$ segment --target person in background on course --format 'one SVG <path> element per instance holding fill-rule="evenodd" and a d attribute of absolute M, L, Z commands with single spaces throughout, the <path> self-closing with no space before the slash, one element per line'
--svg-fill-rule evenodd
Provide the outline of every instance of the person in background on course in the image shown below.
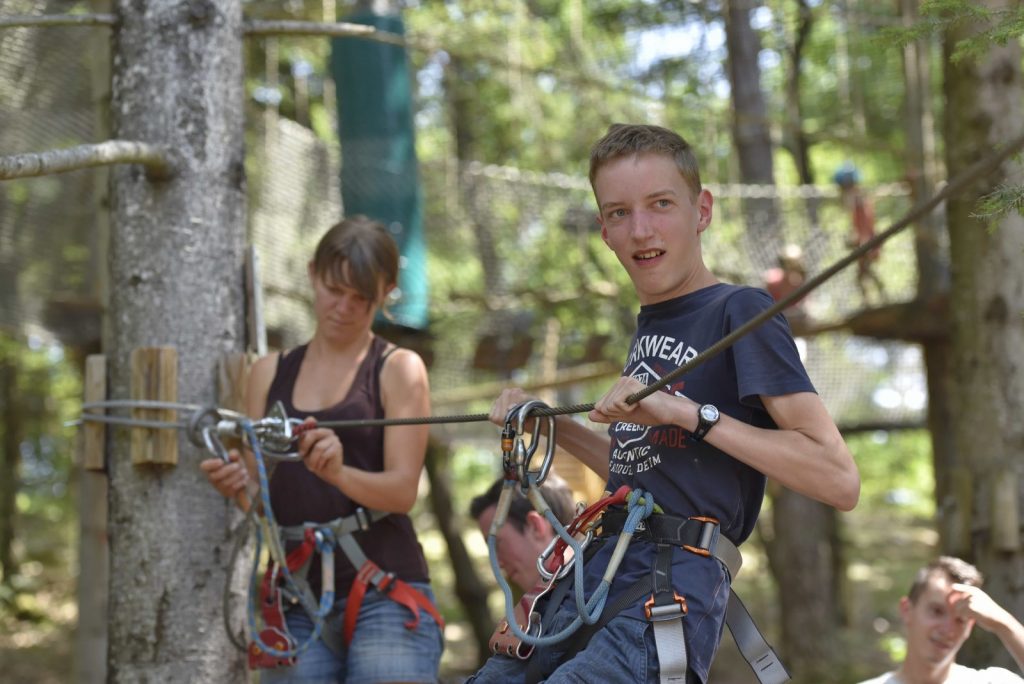
<path fill-rule="evenodd" d="M 956 664 L 956 656 L 976 625 L 998 636 L 1024 673 L 1024 625 L 982 590 L 983 576 L 973 565 L 954 557 L 942 556 L 919 570 L 907 596 L 900 600 L 900 612 L 906 635 L 907 652 L 898 669 L 860 684 L 1024 684 L 1024 679 L 1006 669 L 994 667 L 978 670 Z"/>
<path fill-rule="evenodd" d="M 590 175 L 602 238 L 628 273 L 639 299 L 638 328 L 625 358 L 623 375 L 597 402 L 588 420 L 610 426 L 601 433 L 567 416 L 557 416 L 557 443 L 606 479 L 610 493 L 623 485 L 647 491 L 664 513 L 651 515 L 634 537 L 616 573 L 605 606 L 612 606 L 627 588 L 664 576 L 687 609 L 681 621 L 685 637 L 686 682 L 705 682 L 722 634 L 731 578 L 724 565 L 702 547 L 690 552 L 679 543 L 663 542 L 670 530 L 704 529 L 705 520 L 737 546 L 749 536 L 759 515 L 767 476 L 803 495 L 843 510 L 853 509 L 859 497 L 859 474 L 850 453 L 801 364 L 786 319 L 779 314 L 695 370 L 635 404 L 626 399 L 659 380 L 773 304 L 765 290 L 720 283 L 703 262 L 701 240 L 712 221 L 713 195 L 701 186 L 697 160 L 691 146 L 675 132 L 658 126 L 615 124 L 591 150 Z M 535 648 L 529 662 L 496 654 L 469 682 L 524 682 L 528 667 L 548 683 L 581 682 L 624 683 L 659 681 L 662 657 L 645 606 L 651 590 L 610 619 L 570 658 L 565 642 Z M 584 592 L 593 593 L 609 562 L 615 543 L 603 543 L 584 565 Z M 490 412 L 490 421 L 503 426 L 509 410 L 529 397 L 520 388 L 508 388 L 499 395 Z M 578 616 L 571 590 L 542 633 L 557 634 Z M 669 572 L 653 573 L 656 561 L 660 568 L 668 552 Z M 605 534 L 609 534 L 613 510 L 604 514 Z"/>
<path fill-rule="evenodd" d="M 775 301 L 780 301 L 803 285 L 807 275 L 803 257 L 803 250 L 796 244 L 787 244 L 781 251 L 778 257 L 777 266 L 767 270 L 763 276 L 765 289 Z M 805 309 L 805 300 L 801 298 L 788 306 L 783 312 L 793 328 L 804 326 L 808 321 L 808 315 Z"/>
<path fill-rule="evenodd" d="M 556 535 L 550 522 L 535 509 L 518 487 L 514 487 L 513 497 L 505 524 L 496 533 L 496 549 L 499 566 L 510 580 L 526 593 L 534 588 L 541 580 L 537 565 L 538 558 Z M 541 493 L 557 520 L 567 526 L 574 519 L 575 509 L 572 492 L 567 483 L 551 469 L 540 488 Z M 471 501 L 469 512 L 471 517 L 476 520 L 483 535 L 487 538 L 505 479 L 499 478 L 486 491 Z"/>
<path fill-rule="evenodd" d="M 873 204 L 861 188 L 859 171 L 852 163 L 846 162 L 832 176 L 840 191 L 840 198 L 850 217 L 852 232 L 847 242 L 848 247 L 855 248 L 864 244 L 875 236 L 875 221 Z M 858 259 L 856 281 L 865 307 L 869 301 L 869 285 L 873 287 L 880 303 L 884 302 L 885 296 L 883 284 L 874 269 L 874 264 L 880 256 L 880 248 L 876 247 L 870 250 Z"/>
<path fill-rule="evenodd" d="M 323 629 L 328 633 L 300 655 L 294 666 L 262 670 L 261 682 L 436 682 L 444 638 L 437 620 L 424 555 L 408 514 L 415 502 L 428 439 L 428 425 L 393 425 L 384 427 L 313 428 L 301 434 L 297 449 L 303 460 L 278 462 L 270 478 L 269 495 L 274 515 L 281 526 L 296 526 L 311 522 L 326 522 L 352 515 L 360 508 L 389 513 L 353 536 L 367 557 L 383 570 L 397 577 L 386 594 L 370 586 L 360 602 L 351 642 L 346 645 L 340 639 L 347 601 L 358 571 L 339 547 L 335 553 L 335 589 L 338 600 Z M 321 239 L 308 266 L 317 326 L 309 343 L 258 359 L 251 369 L 247 389 L 247 414 L 261 417 L 280 400 L 289 417 L 306 418 L 306 422 L 429 416 L 431 412 L 427 371 L 422 359 L 413 351 L 396 347 L 370 330 L 376 315 L 397 283 L 400 251 L 382 223 L 354 215 L 331 227 Z M 216 490 L 247 508 L 246 488 L 255 475 L 252 453 L 231 452 L 229 464 L 214 458 L 200 463 Z M 312 634 L 313 623 L 301 606 L 293 606 L 284 613 L 288 630 L 300 645 Z M 396 583 L 404 595 L 429 601 L 420 605 L 417 627 L 405 626 L 416 616 L 394 599 Z M 308 575 L 312 590 L 319 597 L 321 579 L 319 554 Z"/>

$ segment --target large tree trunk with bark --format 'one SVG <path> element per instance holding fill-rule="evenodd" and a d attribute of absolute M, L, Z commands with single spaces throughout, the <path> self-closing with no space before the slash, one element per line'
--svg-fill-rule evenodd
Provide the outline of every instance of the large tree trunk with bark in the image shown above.
<path fill-rule="evenodd" d="M 1024 171 L 1019 160 L 1012 160 L 947 204 L 952 273 L 952 322 L 953 407 L 956 463 L 951 477 L 957 532 L 943 539 L 944 551 L 971 559 L 987 577 L 985 589 L 1014 616 L 1024 615 L 1024 542 L 1021 517 L 1024 506 L 1024 327 L 1024 270 L 1020 266 L 1024 250 L 1024 218 L 1015 212 L 994 222 L 976 217 L 978 199 L 1005 183 L 1024 183 Z M 956 43 L 980 30 L 966 23 L 954 25 L 945 38 L 946 151 L 949 174 L 954 176 L 1004 142 L 1024 133 L 1024 87 L 1022 83 L 1020 42 L 1012 39 L 1004 46 L 993 44 L 983 55 L 953 63 L 949 56 Z M 1000 665 L 1015 668 L 1009 655 L 993 636 L 976 628 L 960 660 L 976 666 Z M 979 3 L 992 11 L 1018 5 L 1006 0 L 989 0 Z"/>
<path fill-rule="evenodd" d="M 170 346 L 178 350 L 178 399 L 192 404 L 216 403 L 216 364 L 220 354 L 243 349 L 244 319 L 242 268 L 245 213 L 241 7 L 239 0 L 144 3 L 120 0 L 114 5 L 119 21 L 113 37 L 113 131 L 116 138 L 164 145 L 172 152 L 177 172 L 170 181 L 154 182 L 138 167 L 118 166 L 111 174 L 111 227 L 110 332 L 106 342 L 112 399 L 130 397 L 130 353 L 139 347 Z M 241 682 L 247 679 L 242 655 L 235 650 L 222 626 L 221 601 L 231 525 L 238 519 L 234 507 L 211 488 L 196 465 L 204 455 L 179 434 L 179 463 L 175 466 L 132 465 L 129 430 L 115 430 L 110 446 L 110 520 L 111 562 L 108 682 Z"/>
<path fill-rule="evenodd" d="M 813 684 L 827 680 L 830 672 L 834 672 L 839 616 L 840 590 L 835 581 L 838 560 L 835 551 L 839 543 L 835 509 L 779 486 L 772 485 L 772 538 L 762 535 L 770 568 L 778 589 L 781 620 L 780 650 L 784 662 L 796 683 Z"/>
<path fill-rule="evenodd" d="M 814 25 L 814 9 L 808 4 L 808 0 L 797 0 L 797 22 L 792 44 L 788 46 L 789 57 L 786 93 L 783 145 L 792 156 L 801 185 L 813 185 L 815 177 L 810 158 L 810 140 L 803 126 L 803 112 L 801 100 L 804 65 L 803 57 Z M 808 197 L 805 206 L 812 234 L 810 241 L 825 241 L 825 236 L 819 227 L 819 207 L 821 200 L 817 197 Z M 805 249 L 806 266 L 811 273 L 817 270 L 815 260 L 819 249 Z"/>

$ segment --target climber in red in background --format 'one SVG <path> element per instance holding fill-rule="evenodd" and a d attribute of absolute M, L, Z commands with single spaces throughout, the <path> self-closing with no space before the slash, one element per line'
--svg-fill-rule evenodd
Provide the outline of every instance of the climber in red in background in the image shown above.
<path fill-rule="evenodd" d="M 875 227 L 874 210 L 870 198 L 865 195 L 859 183 L 861 177 L 858 170 L 851 162 L 846 162 L 833 174 L 833 179 L 840 189 L 840 198 L 850 215 L 852 232 L 847 244 L 851 248 L 859 247 L 875 236 Z M 876 247 L 865 254 L 859 259 L 856 280 L 863 302 L 866 306 L 869 300 L 868 291 L 869 284 L 873 287 L 880 303 L 885 300 L 884 286 L 875 271 L 873 264 L 879 258 L 880 249 Z"/>

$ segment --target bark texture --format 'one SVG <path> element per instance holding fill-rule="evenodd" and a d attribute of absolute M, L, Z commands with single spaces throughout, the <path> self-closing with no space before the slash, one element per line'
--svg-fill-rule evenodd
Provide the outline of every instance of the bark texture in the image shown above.
<path fill-rule="evenodd" d="M 219 355 L 244 348 L 243 246 L 245 217 L 241 3 L 237 0 L 143 3 L 121 0 L 114 7 L 119 23 L 113 34 L 113 136 L 171 149 L 176 173 L 168 181 L 153 181 L 139 166 L 118 166 L 111 174 L 110 317 L 106 347 L 110 372 L 110 397 L 130 397 L 130 356 L 133 348 L 170 345 L 178 349 L 178 398 L 185 403 L 216 403 L 216 366 Z M 110 682 L 245 682 L 243 656 L 232 647 L 221 620 L 221 601 L 231 525 L 237 518 L 233 508 L 211 488 L 196 466 L 203 454 L 180 435 L 178 466 L 132 466 L 129 430 L 116 430 L 111 440 L 109 522 L 111 559 L 108 678 Z"/>
<path fill-rule="evenodd" d="M 1015 616 L 1024 615 L 1024 540 L 1021 533 L 1021 511 L 1024 494 L 1024 369 L 1024 272 L 1020 266 L 1024 249 L 1024 218 L 1015 212 L 995 222 L 976 217 L 978 199 L 1004 183 L 1024 184 L 1021 161 L 1012 159 L 947 204 L 952 274 L 952 384 L 958 390 L 951 395 L 955 457 L 953 471 L 944 475 L 952 485 L 949 497 L 948 526 L 942 550 L 973 561 L 986 576 L 986 591 Z M 979 31 L 979 26 L 957 23 L 945 37 L 946 156 L 951 176 L 1024 130 L 1024 91 L 1021 74 L 1021 45 L 1013 39 L 1004 46 L 993 44 L 982 56 L 953 63 L 949 56 L 958 41 Z M 976 628 L 959 661 L 976 666 L 1000 665 L 1015 669 L 1008 653 L 994 637 Z M 1002 0 L 979 2 L 993 11 L 1019 4 Z"/>

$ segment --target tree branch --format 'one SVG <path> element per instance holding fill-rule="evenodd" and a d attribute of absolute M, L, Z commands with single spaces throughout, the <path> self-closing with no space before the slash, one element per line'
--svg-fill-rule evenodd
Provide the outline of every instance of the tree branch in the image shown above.
<path fill-rule="evenodd" d="M 173 175 L 174 167 L 167 150 L 159 146 L 139 142 L 114 140 L 96 144 L 81 145 L 75 147 L 38 153 L 30 153 L 0 157 L 0 180 L 48 175 L 92 167 L 122 163 L 138 163 L 146 167 L 147 174 L 151 180 L 167 180 Z"/>
<path fill-rule="evenodd" d="M 57 15 L 16 15 L 5 17 L 0 17 L 0 29 L 7 28 L 31 27 L 68 26 L 112 26 L 116 24 L 116 16 L 112 14 L 61 14 Z"/>
<path fill-rule="evenodd" d="M 360 24 L 343 22 L 326 23 L 288 20 L 246 20 L 243 24 L 243 31 L 246 36 L 291 35 L 321 35 L 339 37 L 356 37 L 374 41 L 403 46 L 407 43 L 405 38 L 398 34 L 378 30 L 372 26 Z"/>

